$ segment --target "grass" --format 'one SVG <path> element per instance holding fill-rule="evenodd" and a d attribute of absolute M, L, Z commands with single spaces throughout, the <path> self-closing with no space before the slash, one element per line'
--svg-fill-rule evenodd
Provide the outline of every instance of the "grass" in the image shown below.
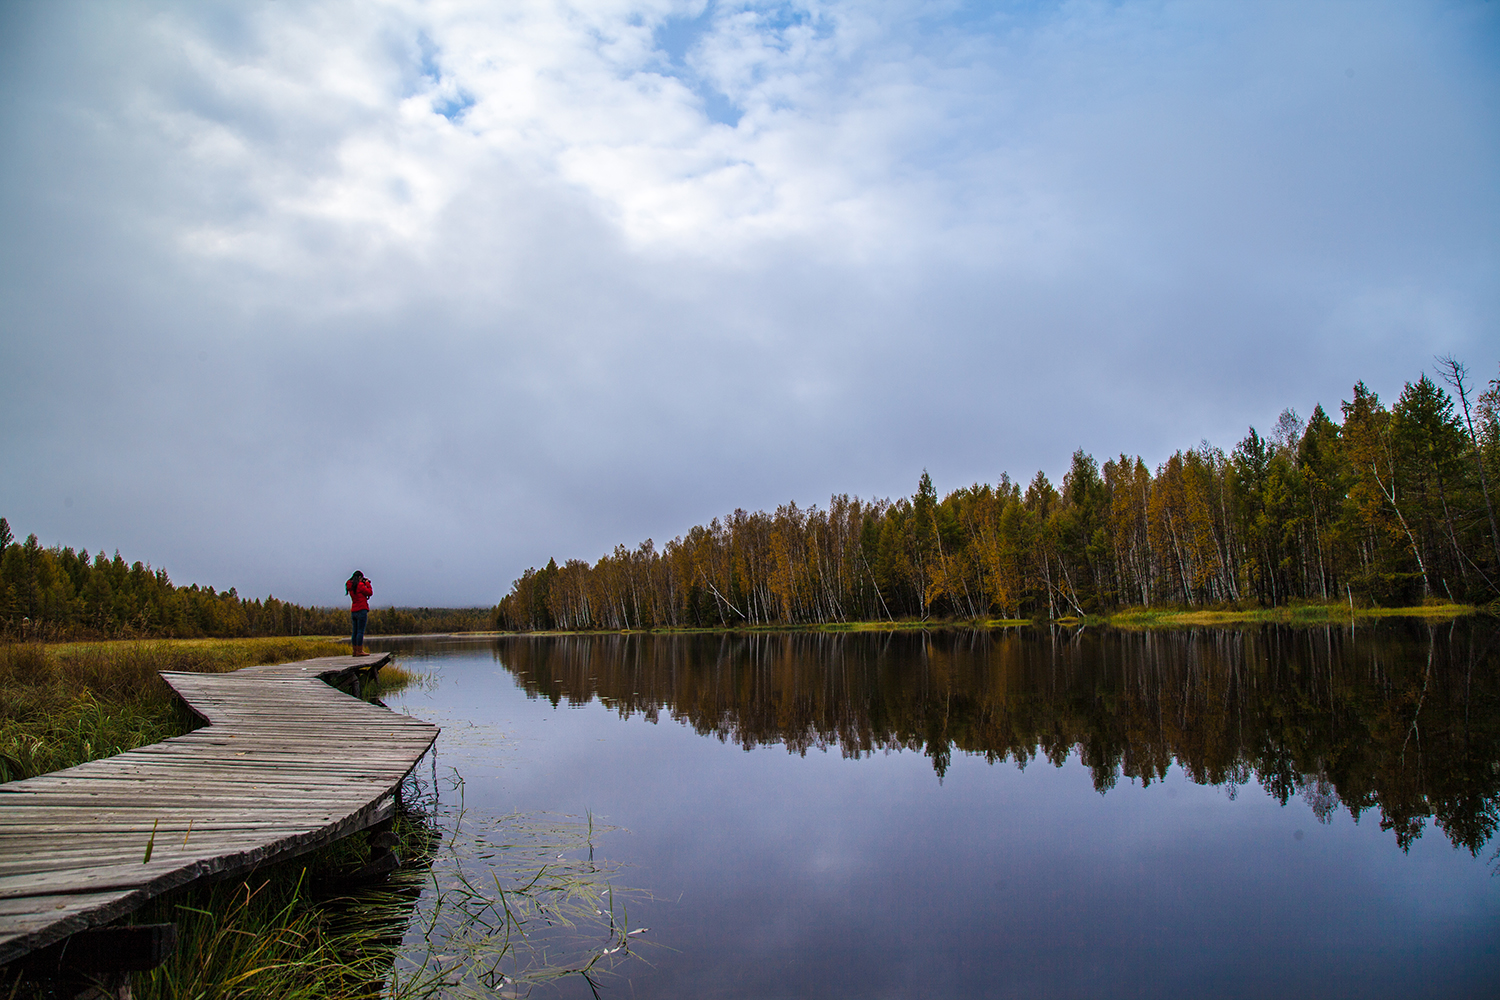
<path fill-rule="evenodd" d="M 178 925 L 179 945 L 167 962 L 153 971 L 135 976 L 134 995 L 139 1000 L 236 1000 L 263 997 L 302 998 L 306 1000 L 350 1000 L 391 995 L 391 972 L 397 945 L 410 918 L 415 896 L 402 886 L 423 877 L 438 838 L 428 815 L 419 809 L 401 812 L 395 823 L 405 867 L 393 883 L 351 885 L 345 876 L 369 858 L 368 838 L 355 835 L 307 855 L 266 867 L 243 879 L 191 886 L 153 901 L 130 918 L 136 923 L 173 922 Z"/>
<path fill-rule="evenodd" d="M 597 997 L 603 981 L 619 963 L 630 960 L 649 929 L 630 927 L 627 900 L 645 895 L 613 883 L 619 866 L 596 857 L 596 839 L 613 828 L 595 826 L 594 820 L 542 815 L 473 816 L 464 811 L 462 779 L 455 774 L 451 783 L 458 800 L 437 810 L 445 839 L 428 872 L 427 891 L 418 899 L 405 946 L 397 959 L 391 996 L 460 998 L 523 997 L 540 984 L 578 977 Z"/>
<path fill-rule="evenodd" d="M 431 682 L 427 674 L 408 670 L 396 663 L 390 663 L 379 670 L 375 686 L 366 689 L 367 696 L 377 697 L 385 693 L 392 693 L 414 686 L 423 686 Z"/>
<path fill-rule="evenodd" d="M 136 976 L 132 995 L 143 1000 L 201 1000 L 236 997 L 338 997 L 379 996 L 385 970 L 389 968 L 389 949 L 379 949 L 378 941 L 332 933 L 329 920 L 315 907 L 307 878 L 291 876 L 291 869 L 269 871 L 252 879 L 200 888 L 154 904 L 143 915 L 178 924 L 179 945 L 169 961 L 152 972 Z"/>
<path fill-rule="evenodd" d="M 327 640 L 299 638 L 131 641 L 47 645 L 34 643 L 0 645 L 0 782 L 24 778 L 110 756 L 192 730 L 197 724 L 157 672 L 164 670 L 191 672 L 224 672 L 251 665 L 344 654 L 348 648 Z"/>
<path fill-rule="evenodd" d="M 1274 623 L 1298 625 L 1346 624 L 1360 620 L 1402 617 L 1420 617 L 1445 620 L 1479 612 L 1475 606 L 1452 603 L 1433 603 L 1403 608 L 1353 608 L 1347 603 L 1330 602 L 1299 604 L 1273 608 L 1193 610 L 1163 609 L 1132 609 L 1107 616 L 1102 619 L 1105 624 L 1132 629 L 1165 627 L 1214 626 L 1253 623 Z"/>

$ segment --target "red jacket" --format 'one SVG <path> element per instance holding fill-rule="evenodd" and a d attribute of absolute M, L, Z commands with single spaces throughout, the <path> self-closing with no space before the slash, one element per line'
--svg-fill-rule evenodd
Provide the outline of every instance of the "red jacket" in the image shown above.
<path fill-rule="evenodd" d="M 373 594 L 372 585 L 366 577 L 356 582 L 351 580 L 346 583 L 346 591 L 352 600 L 351 611 L 369 610 L 368 598 Z"/>

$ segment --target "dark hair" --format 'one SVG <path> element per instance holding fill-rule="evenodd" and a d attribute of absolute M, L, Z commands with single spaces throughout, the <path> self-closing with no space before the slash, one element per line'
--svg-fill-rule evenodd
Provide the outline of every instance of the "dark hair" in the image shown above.
<path fill-rule="evenodd" d="M 347 582 L 348 583 L 356 582 L 363 579 L 364 575 L 361 571 L 356 569 Z"/>

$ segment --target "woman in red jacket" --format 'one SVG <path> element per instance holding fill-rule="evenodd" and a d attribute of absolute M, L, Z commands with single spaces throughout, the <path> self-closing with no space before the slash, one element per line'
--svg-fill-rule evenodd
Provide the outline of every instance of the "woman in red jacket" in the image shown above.
<path fill-rule="evenodd" d="M 352 641 L 353 655 L 359 657 L 367 656 L 363 646 L 364 636 L 369 610 L 368 600 L 373 591 L 370 581 L 357 569 L 346 583 L 346 592 L 351 599 Z"/>

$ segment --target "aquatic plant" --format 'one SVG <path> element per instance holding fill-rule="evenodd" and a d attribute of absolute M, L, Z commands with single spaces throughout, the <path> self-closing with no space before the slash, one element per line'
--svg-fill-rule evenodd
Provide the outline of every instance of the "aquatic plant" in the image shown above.
<path fill-rule="evenodd" d="M 454 771 L 448 782 L 457 802 L 437 806 L 444 834 L 443 846 L 426 871 L 426 883 L 396 963 L 394 996 L 520 997 L 539 984 L 570 977 L 582 978 L 597 996 L 600 980 L 629 958 L 648 928 L 630 928 L 627 901 L 645 894 L 622 887 L 614 880 L 621 866 L 597 857 L 596 838 L 615 829 L 596 825 L 591 815 L 582 819 L 541 814 L 478 815 L 468 812 L 463 802 L 463 779 Z"/>

